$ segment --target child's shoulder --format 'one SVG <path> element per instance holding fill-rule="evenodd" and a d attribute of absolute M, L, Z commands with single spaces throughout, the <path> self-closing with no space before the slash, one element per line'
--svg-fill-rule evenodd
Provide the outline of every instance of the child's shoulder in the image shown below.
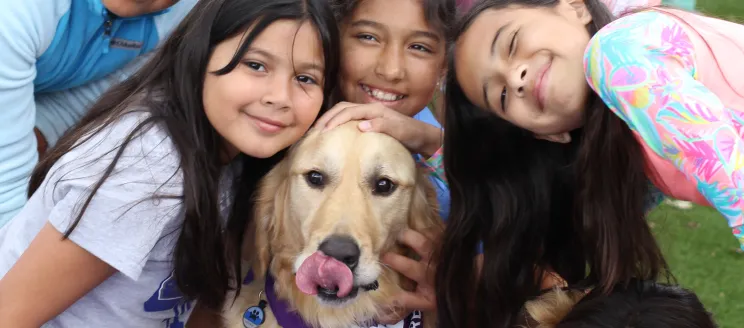
<path fill-rule="evenodd" d="M 107 152 L 113 149 L 117 149 L 127 143 L 126 148 L 135 148 L 149 153 L 154 152 L 159 154 L 170 153 L 175 150 L 171 139 L 164 126 L 157 121 L 152 119 L 151 115 L 148 111 L 139 109 L 126 112 L 99 130 L 90 133 L 81 139 L 77 147 L 85 151 L 97 153 Z"/>
<path fill-rule="evenodd" d="M 662 35 L 676 29 L 681 29 L 681 22 L 670 14 L 659 10 L 649 9 L 622 16 L 602 28 L 594 35 L 593 40 L 613 41 L 626 40 L 637 40 L 642 44 L 654 39 L 654 36 Z"/>
<path fill-rule="evenodd" d="M 179 171 L 181 157 L 165 128 L 155 120 L 151 120 L 151 115 L 146 111 L 130 111 L 122 115 L 101 129 L 89 133 L 81 137 L 76 145 L 57 161 L 51 171 L 60 174 L 71 174 L 75 176 L 84 172 L 99 174 L 104 171 L 110 164 L 115 162 L 116 171 L 125 170 L 127 175 L 139 171 L 160 172 L 171 177 Z"/>

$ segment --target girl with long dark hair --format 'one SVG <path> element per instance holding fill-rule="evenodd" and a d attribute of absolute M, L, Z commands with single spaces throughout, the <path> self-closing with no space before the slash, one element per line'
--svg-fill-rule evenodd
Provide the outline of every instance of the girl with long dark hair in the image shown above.
<path fill-rule="evenodd" d="M 201 0 L 147 64 L 134 76 L 106 93 L 75 128 L 66 133 L 34 170 L 29 189 L 30 200 L 18 216 L 0 231 L 0 327 L 38 327 L 47 323 L 56 327 L 182 327 L 195 303 L 218 311 L 229 290 L 240 288 L 243 234 L 252 214 L 251 197 L 257 182 L 283 154 L 284 149 L 301 138 L 324 108 L 337 75 L 338 51 L 338 28 L 327 0 Z"/>
<path fill-rule="evenodd" d="M 509 327 L 525 301 L 538 294 L 545 274 L 556 274 L 567 286 L 586 285 L 603 292 L 631 279 L 658 280 L 668 275 L 666 264 L 645 220 L 646 212 L 666 195 L 714 207 L 727 219 L 736 237 L 742 243 L 744 154 L 741 127 L 744 120 L 744 67 L 738 63 L 744 56 L 744 26 L 670 8 L 649 8 L 615 19 L 599 0 L 486 0 L 475 5 L 459 24 L 447 81 L 444 154 L 444 170 L 451 189 L 452 204 L 437 274 L 438 306 L 442 327 L 455 327 L 467 322 L 479 327 Z M 482 270 L 472 261 L 477 241 L 485 243 Z"/>

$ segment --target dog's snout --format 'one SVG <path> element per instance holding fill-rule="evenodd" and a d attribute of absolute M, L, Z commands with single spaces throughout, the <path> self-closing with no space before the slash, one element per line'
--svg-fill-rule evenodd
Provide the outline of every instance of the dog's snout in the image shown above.
<path fill-rule="evenodd" d="M 350 236 L 336 235 L 332 235 L 323 241 L 318 248 L 318 249 L 326 255 L 344 263 L 352 270 L 357 266 L 360 256 L 360 250 L 356 242 Z"/>

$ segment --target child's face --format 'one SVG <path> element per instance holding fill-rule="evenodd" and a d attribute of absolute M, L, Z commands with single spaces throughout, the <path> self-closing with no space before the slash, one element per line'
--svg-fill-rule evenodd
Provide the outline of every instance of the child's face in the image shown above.
<path fill-rule="evenodd" d="M 229 63 L 239 47 L 244 36 L 240 34 L 224 41 L 216 46 L 208 64 L 203 90 L 203 105 L 209 121 L 226 142 L 229 155 L 233 156 L 240 152 L 259 158 L 269 157 L 298 140 L 309 128 L 316 118 L 323 103 L 324 54 L 316 30 L 310 23 L 287 20 L 280 20 L 269 25 L 252 43 L 238 66 L 227 74 L 219 75 L 212 73 L 224 67 Z"/>
<path fill-rule="evenodd" d="M 489 10 L 482 13 L 457 41 L 455 65 L 458 81 L 469 100 L 476 105 L 489 110 L 515 125 L 533 132 L 536 136 L 554 140 L 551 136 L 562 135 L 581 126 L 585 102 L 590 91 L 583 72 L 583 55 L 590 38 L 586 25 L 591 22 L 591 17 L 581 0 L 561 0 L 557 6 L 552 8 L 529 8 L 513 6 L 497 10 Z"/>
<path fill-rule="evenodd" d="M 175 4 L 178 0 L 103 0 L 103 5 L 111 12 L 121 17 L 133 17 L 161 11 Z"/>
<path fill-rule="evenodd" d="M 340 85 L 343 97 L 347 101 L 357 103 L 379 102 L 390 108 L 409 116 L 413 116 L 425 107 L 432 97 L 438 81 L 443 73 L 445 50 L 445 40 L 441 32 L 434 29 L 426 22 L 421 0 L 360 0 L 352 15 L 343 22 L 341 39 L 342 49 L 341 76 Z"/>

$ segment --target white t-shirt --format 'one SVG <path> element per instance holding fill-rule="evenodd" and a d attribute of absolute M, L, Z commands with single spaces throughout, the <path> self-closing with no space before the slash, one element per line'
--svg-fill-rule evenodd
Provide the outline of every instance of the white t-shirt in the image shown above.
<path fill-rule="evenodd" d="M 60 327 L 71 328 L 96 327 L 183 328 L 194 305 L 184 299 L 174 283 L 172 255 L 184 219 L 181 199 L 162 197 L 153 199 L 153 195 L 181 197 L 183 188 L 182 173 L 179 167 L 180 157 L 166 132 L 159 126 L 151 126 L 129 143 L 116 166 L 114 171 L 96 193 L 81 220 L 70 236 L 70 240 L 115 268 L 117 272 L 43 327 Z M 79 212 L 79 208 L 114 157 L 124 139 L 149 114 L 133 112 L 123 116 L 118 121 L 65 155 L 53 166 L 44 182 L 18 215 L 0 230 L 0 279 L 6 274 L 48 220 L 60 232 L 65 232 Z M 230 188 L 235 166 L 227 166 L 223 173 L 220 186 L 222 217 L 227 213 Z"/>

